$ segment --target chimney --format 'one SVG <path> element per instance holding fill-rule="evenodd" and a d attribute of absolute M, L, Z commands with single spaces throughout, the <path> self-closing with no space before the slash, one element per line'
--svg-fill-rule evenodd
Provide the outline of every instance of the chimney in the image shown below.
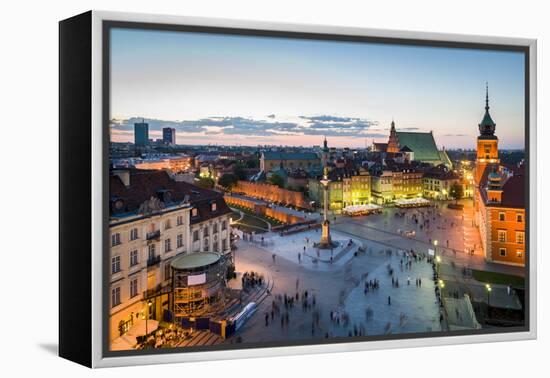
<path fill-rule="evenodd" d="M 118 176 L 122 182 L 126 187 L 130 186 L 130 174 L 129 170 L 125 169 L 117 169 L 112 171 L 112 174 Z"/>

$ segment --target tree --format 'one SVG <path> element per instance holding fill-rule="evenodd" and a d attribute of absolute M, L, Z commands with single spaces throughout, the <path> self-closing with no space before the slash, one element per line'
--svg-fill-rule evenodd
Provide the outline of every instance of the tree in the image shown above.
<path fill-rule="evenodd" d="M 215 183 L 213 179 L 208 177 L 202 177 L 195 181 L 196 186 L 206 189 L 211 189 L 214 187 Z"/>
<path fill-rule="evenodd" d="M 284 178 L 278 174 L 274 173 L 269 177 L 268 182 L 281 188 L 284 188 Z"/>
<path fill-rule="evenodd" d="M 234 174 L 223 174 L 218 181 L 218 184 L 228 189 L 230 189 L 237 183 L 238 179 L 238 177 Z"/>
<path fill-rule="evenodd" d="M 460 183 L 456 182 L 452 184 L 450 190 L 450 194 L 455 200 L 455 202 L 457 202 L 463 197 L 464 193 L 464 189 L 462 185 Z"/>
<path fill-rule="evenodd" d="M 233 171 L 234 175 L 240 180 L 246 180 L 247 176 L 245 169 L 245 167 L 240 163 L 236 163 Z"/>

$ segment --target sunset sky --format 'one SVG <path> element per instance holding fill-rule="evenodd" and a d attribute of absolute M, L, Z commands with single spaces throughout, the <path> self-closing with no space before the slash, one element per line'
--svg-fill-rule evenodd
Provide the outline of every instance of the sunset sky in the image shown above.
<path fill-rule="evenodd" d="M 489 83 L 491 113 L 502 148 L 522 148 L 524 143 L 524 56 L 520 53 L 443 48 L 291 39 L 123 29 L 111 29 L 111 136 L 114 141 L 133 141 L 133 122 L 144 117 L 150 124 L 150 138 L 160 138 L 162 126 L 176 127 L 178 144 L 305 145 L 320 145 L 325 134 L 331 146 L 364 147 L 374 141 L 386 141 L 390 123 L 394 119 L 398 130 L 433 131 L 438 146 L 449 148 L 473 148 L 478 133 L 477 126 L 483 117 L 485 102 L 485 82 Z"/>

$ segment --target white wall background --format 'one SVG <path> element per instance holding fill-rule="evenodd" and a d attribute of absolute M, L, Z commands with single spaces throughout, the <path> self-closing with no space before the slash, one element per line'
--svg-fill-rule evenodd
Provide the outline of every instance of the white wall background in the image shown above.
<path fill-rule="evenodd" d="M 194 1 L 132 0 L 106 1 L 3 1 L 0 16 L 0 82 L 2 138 L 0 151 L 2 164 L 0 222 L 1 253 L 0 369 L 2 376 L 118 376 L 122 374 L 134 377 L 151 376 L 238 376 L 278 377 L 303 375 L 321 377 L 366 376 L 395 376 L 496 377 L 544 375 L 550 346 L 548 320 L 548 272 L 546 268 L 546 243 L 542 238 L 545 225 L 539 222 L 539 341 L 455 346 L 218 362 L 110 369 L 93 372 L 56 357 L 57 329 L 57 153 L 58 21 L 90 9 L 97 9 L 276 21 L 408 30 L 538 38 L 539 58 L 538 122 L 539 132 L 539 194 L 549 177 L 544 168 L 550 162 L 547 151 L 549 138 L 547 129 L 549 75 L 545 70 L 550 60 L 546 43 L 550 41 L 549 12 L 544 1 L 409 1 L 328 1 L 268 0 Z M 547 203 L 542 197 L 539 202 L 542 211 Z"/>

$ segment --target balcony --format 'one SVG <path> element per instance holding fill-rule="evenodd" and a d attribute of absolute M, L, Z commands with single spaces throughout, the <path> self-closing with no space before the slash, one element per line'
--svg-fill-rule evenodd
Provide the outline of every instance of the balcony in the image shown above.
<path fill-rule="evenodd" d="M 147 263 L 147 267 L 150 267 L 159 264 L 161 260 L 161 256 L 159 255 L 155 255 L 157 256 L 153 256 L 149 258 L 148 257 Z"/>
<path fill-rule="evenodd" d="M 161 234 L 160 231 L 161 230 L 155 230 L 157 231 L 150 232 L 146 234 L 146 240 L 148 240 L 159 239 Z"/>

